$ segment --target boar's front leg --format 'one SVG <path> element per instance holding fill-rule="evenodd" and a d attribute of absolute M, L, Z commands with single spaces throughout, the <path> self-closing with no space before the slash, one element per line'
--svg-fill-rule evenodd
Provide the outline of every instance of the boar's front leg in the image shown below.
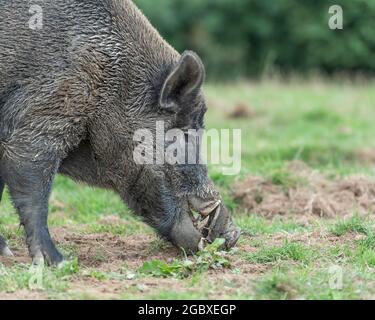
<path fill-rule="evenodd" d="M 24 226 L 26 234 L 26 240 L 30 254 L 35 264 L 41 264 L 46 259 L 50 265 L 58 265 L 63 261 L 63 257 L 56 248 L 52 240 L 49 232 L 47 223 L 48 211 L 48 202 L 54 175 L 57 169 L 58 161 L 52 159 L 34 162 L 27 159 L 12 161 L 12 159 L 8 159 L 2 163 L 2 171 L 10 193 L 16 208 L 20 216 L 21 224 Z"/>

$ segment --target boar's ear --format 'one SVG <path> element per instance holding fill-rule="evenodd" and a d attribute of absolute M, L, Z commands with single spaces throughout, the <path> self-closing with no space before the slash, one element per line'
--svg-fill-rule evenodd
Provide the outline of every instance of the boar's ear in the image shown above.
<path fill-rule="evenodd" d="M 194 94 L 196 94 L 202 85 L 205 77 L 205 70 L 201 59 L 193 52 L 189 51 L 185 51 L 182 55 L 178 64 L 177 65 L 168 76 L 162 88 L 160 96 L 160 106 L 165 109 L 170 109 L 172 110 L 178 106 L 180 101 L 185 97 Z"/>

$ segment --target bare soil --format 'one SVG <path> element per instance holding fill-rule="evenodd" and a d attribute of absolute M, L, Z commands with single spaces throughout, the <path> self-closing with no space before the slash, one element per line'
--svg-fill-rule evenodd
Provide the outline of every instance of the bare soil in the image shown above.
<path fill-rule="evenodd" d="M 363 149 L 356 152 L 356 157 L 359 161 L 359 162 L 364 164 L 367 165 L 374 165 L 375 163 L 375 149 L 367 148 L 365 149 Z"/>
<path fill-rule="evenodd" d="M 235 119 L 252 118 L 256 116 L 256 112 L 250 108 L 251 107 L 243 103 L 239 103 L 234 106 L 234 110 L 227 116 L 230 118 Z"/>
<path fill-rule="evenodd" d="M 342 179 L 332 180 L 328 179 L 317 171 L 313 170 L 303 163 L 298 161 L 294 161 L 287 166 L 286 171 L 296 181 L 296 185 L 289 187 L 273 183 L 263 178 L 256 176 L 249 176 L 243 181 L 236 183 L 233 188 L 233 193 L 235 197 L 246 211 L 268 217 L 291 214 L 298 215 L 312 215 L 331 218 L 350 215 L 354 212 L 363 213 L 373 212 L 375 209 L 375 182 L 367 177 L 359 175 L 350 176 Z"/>
<path fill-rule="evenodd" d="M 53 237 L 60 248 L 67 246 L 76 250 L 74 255 L 78 257 L 79 266 L 81 270 L 95 270 L 106 273 L 129 274 L 134 273 L 147 261 L 158 259 L 169 263 L 177 258 L 181 258 L 181 252 L 174 247 L 166 243 L 160 243 L 160 239 L 155 235 L 138 235 L 126 236 L 103 233 L 84 234 L 67 227 L 51 228 Z M 161 290 L 181 292 L 196 292 L 196 288 L 192 287 L 188 280 L 184 282 L 178 279 L 170 278 L 159 278 L 147 277 L 123 279 L 97 279 L 88 274 L 80 273 L 69 280 L 69 288 L 65 293 L 61 293 L 61 298 L 70 297 L 83 297 L 101 299 L 119 298 L 123 293 L 131 293 L 141 297 L 146 294 L 158 294 Z M 247 265 L 242 261 L 233 257 L 231 269 L 212 270 L 204 274 L 204 278 L 213 288 L 217 288 L 230 285 L 226 290 L 213 290 L 212 298 L 219 299 L 239 289 L 250 290 L 251 286 L 250 281 L 258 274 L 265 272 L 267 268 L 261 265 Z M 11 293 L 0 293 L 0 299 L 48 299 L 48 292 L 40 291 L 19 290 Z M 10 258 L 0 257 L 0 262 L 7 267 L 20 263 L 30 264 L 31 260 L 28 255 L 26 248 L 14 248 L 15 257 Z M 247 245 L 242 245 L 239 250 L 255 251 L 255 248 L 251 248 Z M 232 272 L 233 268 L 241 268 L 241 275 L 236 275 Z"/>

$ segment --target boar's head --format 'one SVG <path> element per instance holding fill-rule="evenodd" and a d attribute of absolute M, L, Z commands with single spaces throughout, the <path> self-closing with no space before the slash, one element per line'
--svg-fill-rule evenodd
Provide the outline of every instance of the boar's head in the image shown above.
<path fill-rule="evenodd" d="M 219 237 L 226 240 L 226 248 L 234 247 L 240 235 L 240 230 L 234 226 L 230 216 L 213 184 L 208 177 L 206 165 L 200 163 L 200 148 L 198 147 L 195 155 L 196 163 L 187 160 L 183 163 L 172 164 L 167 162 L 163 163 L 154 162 L 145 164 L 135 160 L 134 152 L 126 152 L 122 152 L 120 157 L 124 163 L 125 171 L 126 185 L 120 182 L 116 183 L 116 188 L 133 211 L 141 216 L 163 236 L 177 246 L 183 248 L 189 252 L 194 252 L 203 246 L 205 242 L 210 242 Z M 189 130 L 193 129 L 197 131 L 204 128 L 204 116 L 206 112 L 206 107 L 201 88 L 205 77 L 204 67 L 200 59 L 194 52 L 186 51 L 173 65 L 158 73 L 158 79 L 153 82 L 151 93 L 149 87 L 144 97 L 137 97 L 136 101 L 127 111 L 127 121 L 128 130 L 133 136 L 131 143 L 133 151 L 139 147 L 139 141 L 134 141 L 135 132 L 141 130 L 148 130 L 153 133 L 155 144 L 147 151 L 156 154 L 155 150 L 159 148 L 165 151 L 171 143 L 163 141 L 162 145 L 158 145 L 156 127 L 156 122 L 162 122 L 165 132 L 175 129 L 184 132 L 184 140 L 179 143 L 189 143 Z M 116 180 L 122 181 L 125 176 L 117 174 Z M 138 107 L 139 101 L 143 102 L 143 108 Z M 189 146 L 184 149 L 189 151 Z"/>

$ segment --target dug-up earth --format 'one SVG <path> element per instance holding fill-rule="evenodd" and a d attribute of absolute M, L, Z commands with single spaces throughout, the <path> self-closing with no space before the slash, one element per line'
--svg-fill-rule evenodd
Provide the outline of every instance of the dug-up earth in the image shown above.
<path fill-rule="evenodd" d="M 255 213 L 267 217 L 272 217 L 276 215 L 314 215 L 320 217 L 330 218 L 343 217 L 351 215 L 355 212 L 359 214 L 366 214 L 375 210 L 375 181 L 368 178 L 362 175 L 356 175 L 334 180 L 328 179 L 320 173 L 312 169 L 302 162 L 295 161 L 288 164 L 284 170 L 278 175 L 268 179 L 263 178 L 256 176 L 249 176 L 244 180 L 235 184 L 233 188 L 234 197 L 239 201 L 242 207 L 248 212 Z"/>

